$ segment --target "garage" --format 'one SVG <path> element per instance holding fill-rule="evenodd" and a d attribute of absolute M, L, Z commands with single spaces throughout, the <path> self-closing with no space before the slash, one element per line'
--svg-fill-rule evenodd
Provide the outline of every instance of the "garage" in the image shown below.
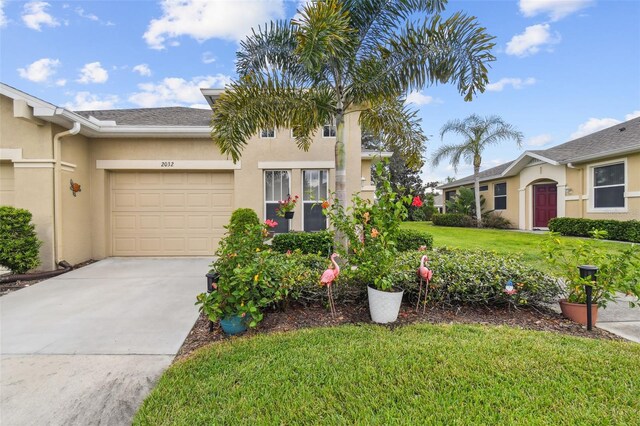
<path fill-rule="evenodd" d="M 111 173 L 111 190 L 110 195 L 112 256 L 211 256 L 215 251 L 220 240 L 223 236 L 234 206 L 233 193 L 234 177 L 233 172 L 192 172 L 154 171 L 146 172 L 121 171 Z"/>

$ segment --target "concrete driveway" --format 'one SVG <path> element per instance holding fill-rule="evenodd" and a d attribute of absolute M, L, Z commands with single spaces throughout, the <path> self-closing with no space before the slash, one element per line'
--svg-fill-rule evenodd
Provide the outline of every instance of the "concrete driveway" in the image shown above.
<path fill-rule="evenodd" d="M 206 289 L 205 274 L 212 259 L 206 258 L 110 258 L 10 294 L 0 298 L 0 350 L 1 356 L 0 425 L 118 425 L 129 424 L 139 405 L 171 362 L 197 318 L 197 309 L 194 305 L 196 294 Z"/>

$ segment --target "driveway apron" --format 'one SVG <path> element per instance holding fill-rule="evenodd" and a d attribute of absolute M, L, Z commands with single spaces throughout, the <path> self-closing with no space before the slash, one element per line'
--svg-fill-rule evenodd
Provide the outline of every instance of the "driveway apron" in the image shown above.
<path fill-rule="evenodd" d="M 197 318 L 195 295 L 205 289 L 205 274 L 212 259 L 204 258 L 110 258 L 7 295 L 0 298 L 0 351 L 1 355 L 0 424 L 7 426 L 19 425 L 129 425 L 139 405 L 171 362 Z"/>

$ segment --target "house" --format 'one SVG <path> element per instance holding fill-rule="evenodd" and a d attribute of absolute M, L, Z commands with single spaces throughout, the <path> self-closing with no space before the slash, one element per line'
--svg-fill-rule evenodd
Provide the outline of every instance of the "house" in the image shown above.
<path fill-rule="evenodd" d="M 252 208 L 264 219 L 270 218 L 280 222 L 276 231 L 325 229 L 327 223 L 317 203 L 333 190 L 335 127 L 328 125 L 319 130 L 308 153 L 297 149 L 289 129 L 265 129 L 251 139 L 240 161 L 236 163 L 221 155 L 210 136 L 211 111 L 179 107 L 88 111 L 70 111 L 39 99 L 5 84 L 0 84 L 0 204 L 30 209 L 40 239 L 44 242 L 41 251 L 41 269 L 52 269 L 62 260 L 74 263 L 113 256 L 212 256 L 224 232 L 232 211 L 241 207 Z M 347 115 L 345 124 L 348 139 L 346 165 L 348 197 L 357 192 L 372 198 L 374 189 L 370 184 L 370 164 L 381 156 L 361 151 L 358 114 Z M 278 201 L 289 194 L 301 196 L 291 222 L 275 216 Z M 212 106 L 221 90 L 203 89 L 203 95 Z"/>
<path fill-rule="evenodd" d="M 640 219 L 640 117 L 545 150 L 526 151 L 515 160 L 480 172 L 480 191 L 486 200 L 485 209 L 498 212 L 513 223 L 515 227 L 525 230 L 546 228 L 549 220 L 556 217 L 627 220 Z M 460 186 L 473 188 L 474 177 L 471 175 L 439 187 L 445 193 L 445 200 L 449 200 Z"/>

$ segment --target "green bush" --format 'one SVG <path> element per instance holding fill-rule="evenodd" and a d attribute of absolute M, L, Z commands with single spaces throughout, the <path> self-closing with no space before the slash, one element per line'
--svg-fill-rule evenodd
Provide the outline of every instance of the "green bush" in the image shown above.
<path fill-rule="evenodd" d="M 426 232 L 409 229 L 400 229 L 397 238 L 396 247 L 398 251 L 407 251 L 416 250 L 423 246 L 424 246 L 428 249 L 432 248 L 433 244 L 433 236 Z"/>
<path fill-rule="evenodd" d="M 623 221 L 613 220 L 600 220 L 577 218 L 565 218 L 555 218 L 549 221 L 548 227 L 550 231 L 570 236 L 590 237 L 590 231 L 598 230 L 607 232 L 607 239 L 640 243 L 640 221 L 636 220 Z"/>
<path fill-rule="evenodd" d="M 487 228 L 504 229 L 510 229 L 514 227 L 512 223 L 507 219 L 501 216 L 499 212 L 492 211 L 482 215 L 482 223 L 483 227 Z"/>
<path fill-rule="evenodd" d="M 474 222 L 473 218 L 465 214 L 459 213 L 447 213 L 439 214 L 437 213 L 432 215 L 432 223 L 437 226 L 462 227 L 474 227 Z"/>
<path fill-rule="evenodd" d="M 318 232 L 292 232 L 281 234 L 277 234 L 272 241 L 272 250 L 283 253 L 290 251 L 300 250 L 303 254 L 320 254 L 324 256 L 328 256 L 332 253 L 333 247 L 333 234 L 328 231 L 322 231 Z"/>
<path fill-rule="evenodd" d="M 0 206 L 0 265 L 9 269 L 14 273 L 24 273 L 31 269 L 35 268 L 40 264 L 39 253 L 39 249 L 42 243 L 37 237 L 35 230 L 35 225 L 31 223 L 32 215 L 28 210 L 5 206 Z"/>
<path fill-rule="evenodd" d="M 429 300 L 436 303 L 449 304 L 464 304 L 489 306 L 502 305 L 531 305 L 538 306 L 555 301 L 560 293 L 560 289 L 556 279 L 524 264 L 519 256 L 511 255 L 500 255 L 494 252 L 475 250 L 447 249 L 440 249 L 425 253 L 429 256 L 428 266 L 434 273 L 429 292 Z M 421 256 L 426 252 L 416 251 L 401 253 L 396 260 L 395 271 L 410 271 L 405 281 L 397 281 L 397 285 L 404 288 L 411 298 L 417 296 L 419 283 L 415 271 L 419 268 Z M 505 286 L 510 279 L 518 293 L 510 296 L 504 292 Z M 397 278 L 403 278 L 400 273 Z"/>
<path fill-rule="evenodd" d="M 248 225 L 259 225 L 260 221 L 255 211 L 249 208 L 240 208 L 235 210 L 232 214 L 228 228 L 229 233 L 243 232 Z"/>

